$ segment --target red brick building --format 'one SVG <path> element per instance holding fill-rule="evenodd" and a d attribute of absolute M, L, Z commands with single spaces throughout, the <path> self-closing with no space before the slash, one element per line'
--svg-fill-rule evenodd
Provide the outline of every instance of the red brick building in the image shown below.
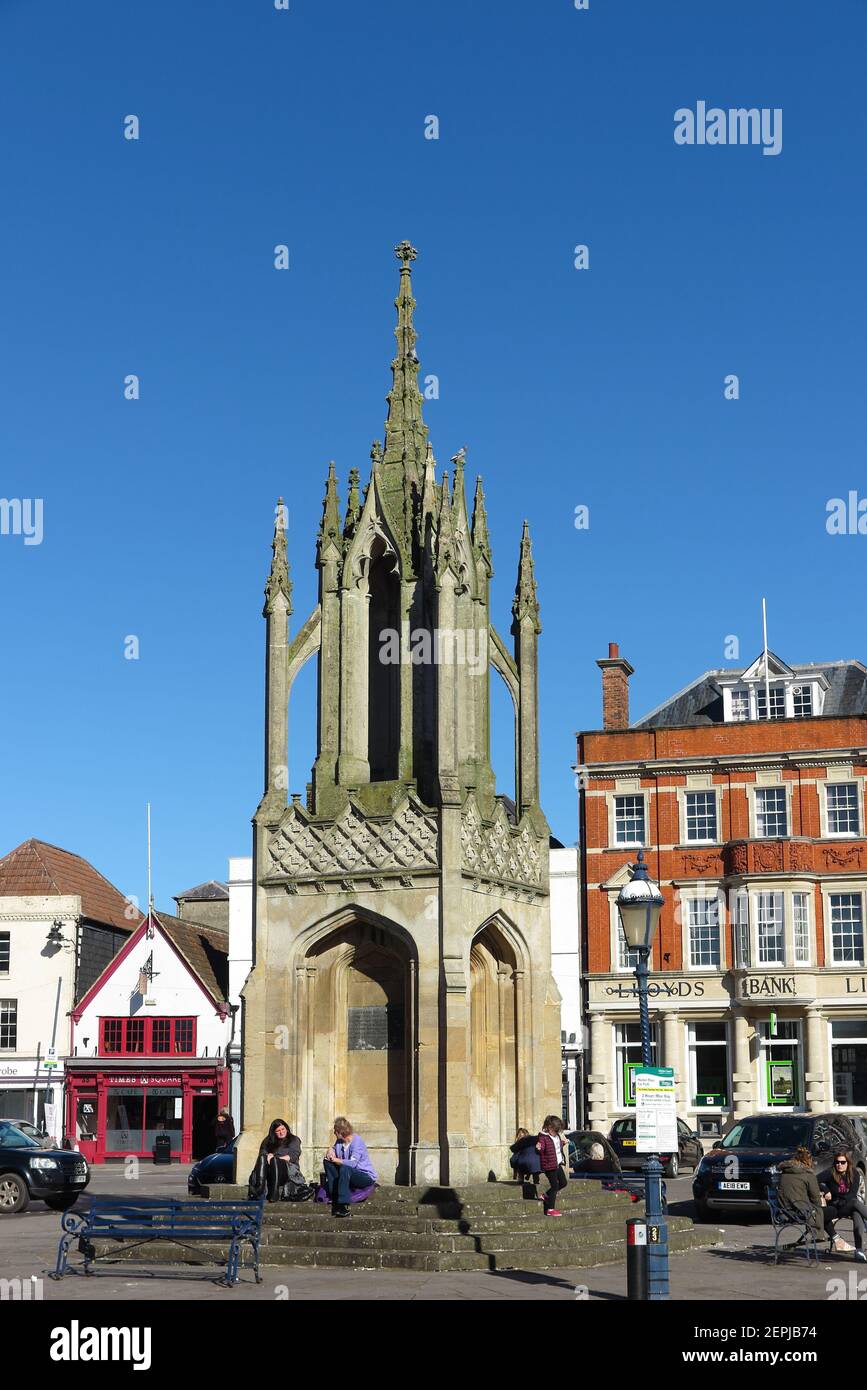
<path fill-rule="evenodd" d="M 719 1132 L 734 1118 L 757 1110 L 867 1110 L 867 974 L 865 970 L 867 715 L 867 668 L 855 661 L 791 667 L 769 652 L 767 681 L 763 655 L 747 669 L 710 670 L 636 723 L 629 724 L 629 666 L 613 643 L 602 667 L 603 729 L 578 734 L 583 962 L 591 1056 L 588 1074 L 590 1120 L 597 1129 L 630 1112 L 630 1071 L 640 1057 L 637 1003 L 631 991 L 633 963 L 625 946 L 614 902 L 640 846 L 666 900 L 651 961 L 651 1016 L 657 1064 L 675 1067 L 680 1115 L 707 1134 Z"/>

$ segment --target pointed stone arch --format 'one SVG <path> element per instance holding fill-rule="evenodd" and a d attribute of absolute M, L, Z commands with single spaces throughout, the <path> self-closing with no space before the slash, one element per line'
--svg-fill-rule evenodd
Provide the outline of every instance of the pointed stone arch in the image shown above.
<path fill-rule="evenodd" d="M 515 924 L 499 910 L 487 918 L 476 930 L 469 949 L 470 1004 L 468 1021 L 469 1037 L 468 1043 L 470 1098 L 470 1144 L 488 1154 L 489 1169 L 498 1175 L 504 1172 L 507 1149 L 519 1124 L 527 1123 L 521 1116 L 525 1090 L 521 1077 L 520 1062 L 525 1044 L 524 1001 L 524 978 L 528 956 L 525 943 Z"/>
<path fill-rule="evenodd" d="M 371 1147 L 386 1155 L 387 1169 L 380 1175 L 385 1182 L 407 1181 L 410 1151 L 417 1126 L 416 1034 L 418 974 L 417 951 L 411 935 L 398 923 L 357 904 L 347 905 L 305 928 L 297 937 L 291 959 L 295 988 L 297 1113 L 303 1118 L 305 1145 L 319 1152 L 331 1142 L 330 1127 L 335 1114 L 346 1114 Z"/>

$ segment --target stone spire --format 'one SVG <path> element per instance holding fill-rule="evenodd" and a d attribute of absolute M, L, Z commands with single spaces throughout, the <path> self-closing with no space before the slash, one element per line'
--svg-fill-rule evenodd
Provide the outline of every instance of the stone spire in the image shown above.
<path fill-rule="evenodd" d="M 347 542 L 354 536 L 361 510 L 361 500 L 359 490 L 360 475 L 358 468 L 352 468 L 349 473 L 349 491 L 343 531 L 344 541 Z"/>
<path fill-rule="evenodd" d="M 530 536 L 528 523 L 525 519 L 523 525 L 517 583 L 512 608 L 514 621 L 513 628 L 527 618 L 531 619 L 535 632 L 541 632 L 540 620 Z"/>
<path fill-rule="evenodd" d="M 396 327 L 397 351 L 391 365 L 393 378 L 392 388 L 387 397 L 388 406 L 383 463 L 382 482 L 386 492 L 404 495 L 406 482 L 420 487 L 426 452 L 427 430 L 422 419 L 422 399 L 418 385 L 419 361 L 415 350 L 416 336 L 413 324 L 414 301 L 411 283 L 411 264 L 418 254 L 408 241 L 403 241 L 394 250 L 400 264 L 400 283 L 395 305 L 399 314 Z"/>
<path fill-rule="evenodd" d="M 265 604 L 262 615 L 267 616 L 273 612 L 277 595 L 282 594 L 286 601 L 287 613 L 292 614 L 292 586 L 288 568 L 283 498 L 279 497 L 277 505 L 274 534 L 272 545 L 272 562 L 265 588 Z"/>
<path fill-rule="evenodd" d="M 476 480 L 472 524 L 472 539 L 474 548 L 478 557 L 485 565 L 490 576 L 492 572 L 492 560 L 487 521 L 484 495 L 481 475 Z"/>
<path fill-rule="evenodd" d="M 340 529 L 339 506 L 334 462 L 332 460 L 329 464 L 323 508 L 323 513 L 317 539 L 317 566 L 322 566 L 324 553 L 332 543 L 339 551 L 340 541 Z"/>
<path fill-rule="evenodd" d="M 421 505 L 422 521 L 422 531 L 426 517 L 430 515 L 436 518 L 438 507 L 436 475 L 436 463 L 431 444 L 429 440 L 426 445 L 426 453 L 423 476 Z"/>
<path fill-rule="evenodd" d="M 435 576 L 438 584 L 446 569 L 450 567 L 454 570 L 454 566 L 456 546 L 451 494 L 448 471 L 444 471 L 440 490 L 439 509 L 437 523 Z"/>

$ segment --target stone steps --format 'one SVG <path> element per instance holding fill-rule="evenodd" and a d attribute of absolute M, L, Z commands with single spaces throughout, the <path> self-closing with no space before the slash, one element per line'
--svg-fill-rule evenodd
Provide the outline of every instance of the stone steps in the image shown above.
<path fill-rule="evenodd" d="M 447 1250 L 420 1248 L 372 1248 L 344 1245 L 339 1248 L 293 1245 L 263 1245 L 261 1252 L 262 1268 L 278 1269 L 282 1267 L 317 1267 L 359 1269 L 404 1269 L 419 1272 L 435 1272 L 510 1269 L 588 1268 L 623 1260 L 625 1249 L 623 1234 L 617 1239 L 611 1231 L 607 1239 L 584 1244 L 562 1241 L 549 1244 L 524 1243 L 505 1249 L 492 1237 L 488 1248 L 474 1250 L 464 1247 Z M 148 1247 L 127 1251 L 120 1247 L 103 1247 L 100 1252 L 122 1264 L 163 1264 L 213 1267 L 225 1261 L 225 1248 L 203 1243 L 190 1250 L 172 1252 L 169 1247 Z M 712 1245 L 720 1238 L 712 1228 L 670 1231 L 670 1252 L 675 1254 Z"/>
<path fill-rule="evenodd" d="M 642 1211 L 627 1195 L 608 1192 L 591 1182 L 572 1182 L 559 1198 L 561 1218 L 544 1217 L 539 1201 L 526 1197 L 516 1183 L 490 1183 L 455 1189 L 380 1187 L 367 1202 L 354 1206 L 348 1219 L 333 1218 L 328 1205 L 289 1202 L 266 1205 L 260 1258 L 264 1267 L 314 1266 L 357 1269 L 405 1269 L 428 1271 L 571 1267 L 583 1268 L 625 1259 L 625 1219 Z M 226 1257 L 224 1248 L 208 1244 L 184 1250 L 167 1244 L 127 1251 L 121 1246 L 106 1242 L 99 1252 L 123 1262 L 210 1264 Z M 670 1249 L 674 1252 L 716 1244 L 720 1237 L 714 1227 L 695 1227 L 687 1217 L 669 1217 Z M 245 1199 L 246 1187 L 214 1188 L 215 1199 Z"/>

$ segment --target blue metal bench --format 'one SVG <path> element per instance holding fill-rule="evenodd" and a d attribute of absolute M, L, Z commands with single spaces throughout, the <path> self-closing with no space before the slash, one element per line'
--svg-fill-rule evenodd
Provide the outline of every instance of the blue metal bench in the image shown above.
<path fill-rule="evenodd" d="M 813 1255 L 818 1265 L 819 1259 L 816 1228 L 810 1224 L 809 1218 L 811 1214 L 784 1203 L 781 1198 L 777 1186 L 769 1181 L 766 1192 L 771 1224 L 775 1232 L 774 1263 L 778 1264 L 780 1254 L 799 1248 L 803 1248 L 808 1262 Z M 797 1240 L 780 1246 L 781 1236 L 788 1230 L 798 1230 L 801 1234 Z"/>
<path fill-rule="evenodd" d="M 163 1242 L 191 1249 L 199 1242 L 228 1243 L 228 1255 L 221 1283 L 232 1288 L 238 1280 L 242 1249 L 246 1243 L 250 1247 L 255 1280 L 260 1284 L 259 1257 L 264 1201 L 214 1201 L 141 1198 L 129 1201 L 115 1197 L 93 1196 L 86 1212 L 65 1212 L 61 1222 L 63 1233 L 59 1242 L 56 1269 L 49 1277 L 59 1280 L 68 1272 L 90 1274 L 97 1258 L 96 1241 L 130 1243 L 129 1248 Z M 85 1259 L 79 1268 L 69 1264 L 69 1249 L 74 1240 Z"/>

